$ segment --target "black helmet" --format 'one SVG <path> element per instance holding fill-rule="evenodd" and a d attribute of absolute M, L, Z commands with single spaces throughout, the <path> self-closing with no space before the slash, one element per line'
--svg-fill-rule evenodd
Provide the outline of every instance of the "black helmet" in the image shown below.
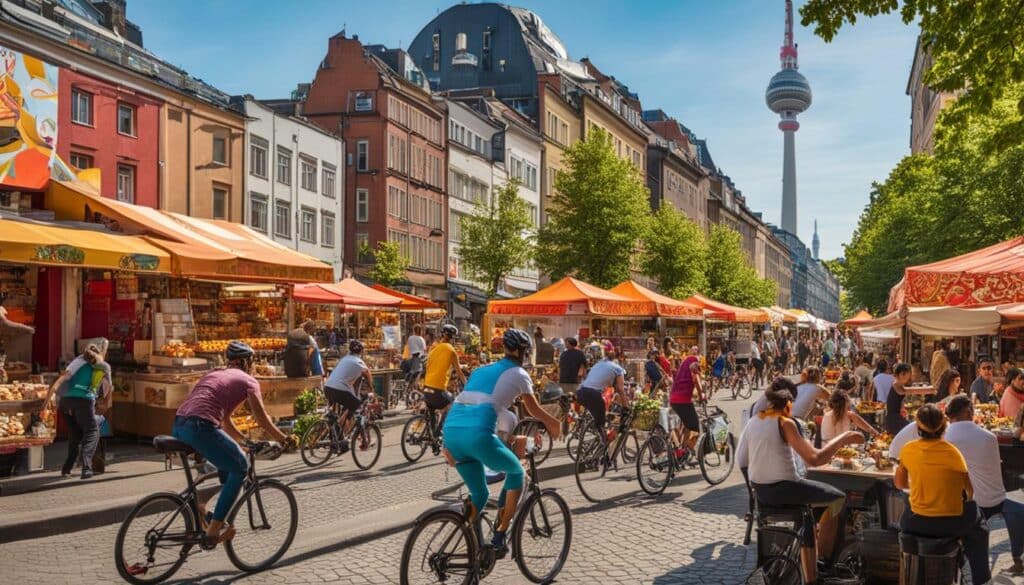
<path fill-rule="evenodd" d="M 518 349 L 529 350 L 532 346 L 532 338 L 525 332 L 518 329 L 511 328 L 506 330 L 503 336 L 503 343 L 504 347 L 510 350 L 520 350 Z"/>
<path fill-rule="evenodd" d="M 254 350 L 247 343 L 233 339 L 228 345 L 225 354 L 228 361 L 242 360 L 252 358 L 254 354 Z"/>
<path fill-rule="evenodd" d="M 349 342 L 348 346 L 350 354 L 362 354 L 364 347 L 361 341 L 354 339 Z"/>
<path fill-rule="evenodd" d="M 446 324 L 441 327 L 441 334 L 446 335 L 453 338 L 459 334 L 459 329 L 454 325 L 450 324 Z"/>

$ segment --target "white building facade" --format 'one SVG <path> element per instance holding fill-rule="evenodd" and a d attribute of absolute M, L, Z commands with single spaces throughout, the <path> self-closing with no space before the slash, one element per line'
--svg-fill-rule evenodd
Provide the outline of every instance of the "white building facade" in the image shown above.
<path fill-rule="evenodd" d="M 341 278 L 343 269 L 344 149 L 342 140 L 301 118 L 280 113 L 249 96 L 245 96 L 246 128 L 246 155 L 244 213 L 246 225 L 283 245 L 321 260 L 333 266 L 336 281 Z"/>

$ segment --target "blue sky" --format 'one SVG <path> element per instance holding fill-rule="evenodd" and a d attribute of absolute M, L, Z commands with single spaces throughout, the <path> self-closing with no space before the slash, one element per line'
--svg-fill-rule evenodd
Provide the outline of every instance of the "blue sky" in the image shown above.
<path fill-rule="evenodd" d="M 777 118 L 764 104 L 764 87 L 779 67 L 778 50 L 783 38 L 784 10 L 782 0 L 647 0 L 640 2 L 596 0 L 521 1 L 516 4 L 532 9 L 561 37 L 573 58 L 590 57 L 605 73 L 613 75 L 639 94 L 645 109 L 663 108 L 707 140 L 716 163 L 733 178 L 754 211 L 762 211 L 767 221 L 778 222 L 781 197 L 782 135 L 776 128 Z M 813 219 L 818 218 L 823 258 L 840 256 L 867 199 L 872 181 L 883 180 L 900 158 L 909 152 L 909 101 L 905 89 L 917 32 L 893 16 L 864 20 L 840 33 L 834 42 L 826 45 L 797 23 L 801 71 L 809 80 L 815 97 L 812 107 L 800 117 L 801 128 L 796 137 L 800 236 L 809 244 Z M 400 0 L 352 1 L 306 0 L 299 2 L 236 0 L 164 2 L 136 0 L 128 3 L 128 17 L 142 27 L 146 47 L 230 94 L 250 93 L 259 98 L 285 97 L 300 82 L 309 82 L 326 50 L 328 37 L 344 28 L 364 41 L 406 48 L 418 31 L 452 2 Z"/>

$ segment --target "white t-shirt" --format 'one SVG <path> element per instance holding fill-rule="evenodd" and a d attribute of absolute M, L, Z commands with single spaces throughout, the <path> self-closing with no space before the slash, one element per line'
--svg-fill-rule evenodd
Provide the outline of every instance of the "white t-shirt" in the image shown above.
<path fill-rule="evenodd" d="M 423 337 L 416 335 L 411 335 L 407 340 L 407 346 L 410 357 L 411 357 L 417 354 L 424 355 L 426 354 L 426 343 Z"/>
<path fill-rule="evenodd" d="M 368 369 L 365 363 L 360 357 L 350 354 L 341 359 L 332 371 L 326 382 L 325 386 L 333 389 L 345 391 L 351 394 L 356 395 L 354 384 L 357 379 L 363 375 L 364 370 Z"/>
<path fill-rule="evenodd" d="M 617 377 L 625 375 L 625 370 L 620 365 L 610 359 L 605 359 L 598 362 L 590 369 L 585 378 L 580 385 L 581 388 L 588 388 L 602 391 L 606 388 L 613 386 Z"/>
<path fill-rule="evenodd" d="M 949 424 L 944 438 L 958 448 L 966 461 L 970 480 L 974 491 L 974 498 L 978 505 L 986 508 L 998 505 L 1006 499 L 1006 493 L 1002 477 L 1002 472 L 998 441 L 994 434 L 984 429 L 971 421 L 960 421 Z"/>
<path fill-rule="evenodd" d="M 896 434 L 890 444 L 889 455 L 890 459 L 899 459 L 900 452 L 907 443 L 920 438 L 917 429 L 916 423 L 910 422 Z"/>
<path fill-rule="evenodd" d="M 794 417 L 806 419 L 814 409 L 816 400 L 822 392 L 821 388 L 816 384 L 800 384 L 797 388 L 797 395 L 793 403 L 792 412 Z"/>
<path fill-rule="evenodd" d="M 876 392 L 876 396 L 875 401 L 885 403 L 894 382 L 894 378 L 892 375 L 885 373 L 881 373 L 874 377 L 873 382 Z"/>
<path fill-rule="evenodd" d="M 761 357 L 761 352 L 759 347 L 757 343 L 751 343 L 751 355 L 753 360 L 760 359 Z"/>

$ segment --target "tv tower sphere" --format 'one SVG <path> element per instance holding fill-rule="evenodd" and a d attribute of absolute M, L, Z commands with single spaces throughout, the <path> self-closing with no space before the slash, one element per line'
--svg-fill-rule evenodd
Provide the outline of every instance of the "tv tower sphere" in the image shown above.
<path fill-rule="evenodd" d="M 766 90 L 765 97 L 767 106 L 774 112 L 782 116 L 779 125 L 780 130 L 796 130 L 800 127 L 796 120 L 796 115 L 803 112 L 809 108 L 812 102 L 812 94 L 810 86 L 805 77 L 795 68 L 781 70 L 772 77 Z"/>

